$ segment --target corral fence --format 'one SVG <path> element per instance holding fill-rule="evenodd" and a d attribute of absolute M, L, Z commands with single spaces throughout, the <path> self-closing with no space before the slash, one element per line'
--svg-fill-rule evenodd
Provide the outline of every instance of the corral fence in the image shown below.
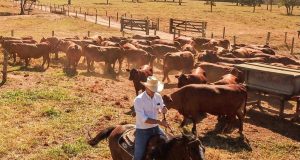
<path fill-rule="evenodd" d="M 151 21 L 148 19 L 142 20 L 144 19 L 137 19 L 127 18 L 121 17 L 120 24 L 121 22 L 121 26 L 120 31 L 122 32 L 126 29 L 128 30 L 143 31 L 147 34 L 145 35 L 149 35 L 149 32 L 151 29 L 156 31 L 157 29 L 158 31 L 159 24 L 158 22 L 154 23 L 156 22 Z"/>
<path fill-rule="evenodd" d="M 196 21 L 180 20 L 171 18 L 170 21 L 169 28 L 169 32 L 170 34 L 174 34 L 175 37 L 177 33 L 179 37 L 180 36 L 182 32 L 189 32 L 198 33 L 202 35 L 202 37 L 204 37 L 206 36 L 207 22 L 203 21 Z"/>

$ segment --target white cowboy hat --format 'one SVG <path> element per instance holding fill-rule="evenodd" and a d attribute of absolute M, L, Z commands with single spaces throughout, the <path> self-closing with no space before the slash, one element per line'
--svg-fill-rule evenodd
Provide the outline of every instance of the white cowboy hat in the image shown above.
<path fill-rule="evenodd" d="M 150 76 L 147 78 L 147 82 L 141 82 L 144 86 L 154 92 L 161 92 L 164 88 L 164 84 L 158 80 L 155 76 Z"/>

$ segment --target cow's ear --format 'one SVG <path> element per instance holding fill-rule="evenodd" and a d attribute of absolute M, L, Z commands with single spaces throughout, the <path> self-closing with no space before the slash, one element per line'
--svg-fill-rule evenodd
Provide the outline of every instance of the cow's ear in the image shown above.
<path fill-rule="evenodd" d="M 128 72 L 132 71 L 130 69 L 126 69 L 127 73 Z"/>

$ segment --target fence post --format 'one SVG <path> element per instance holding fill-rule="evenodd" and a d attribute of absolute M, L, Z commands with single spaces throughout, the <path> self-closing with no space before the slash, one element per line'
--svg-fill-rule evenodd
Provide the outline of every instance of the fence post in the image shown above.
<path fill-rule="evenodd" d="M 87 15 L 86 11 L 84 15 L 84 19 L 86 22 L 86 13 Z"/>
<path fill-rule="evenodd" d="M 118 12 L 117 13 L 116 21 L 118 21 L 119 17 Z"/>
<path fill-rule="evenodd" d="M 171 17 L 169 25 L 169 33 L 172 34 L 173 32 L 173 19 Z"/>
<path fill-rule="evenodd" d="M 174 41 L 176 37 L 176 27 L 174 27 L 173 38 Z"/>
<path fill-rule="evenodd" d="M 81 15 L 81 7 L 78 9 L 80 9 L 79 12 Z"/>
<path fill-rule="evenodd" d="M 179 29 L 178 31 L 178 37 L 182 36 L 181 35 L 181 31 Z"/>
<path fill-rule="evenodd" d="M 223 39 L 225 39 L 225 26 L 223 29 Z"/>
<path fill-rule="evenodd" d="M 202 37 L 205 37 L 207 35 L 205 33 L 206 29 L 206 25 L 207 23 L 206 22 L 202 22 Z"/>
<path fill-rule="evenodd" d="M 97 13 L 95 16 L 95 24 L 97 24 Z"/>
<path fill-rule="evenodd" d="M 14 30 L 11 30 L 11 37 L 14 37 Z"/>
<path fill-rule="evenodd" d="M 108 25 L 109 29 L 111 25 L 111 16 L 109 16 L 109 27 Z"/>
<path fill-rule="evenodd" d="M 88 37 L 90 37 L 90 31 L 88 31 Z"/>
<path fill-rule="evenodd" d="M 55 34 L 53 30 L 52 32 L 52 36 L 53 38 Z"/>
<path fill-rule="evenodd" d="M 68 7 L 68 17 L 69 15 L 69 5 Z"/>
<path fill-rule="evenodd" d="M 108 15 L 107 12 L 108 11 L 105 11 L 106 17 Z"/>
<path fill-rule="evenodd" d="M 293 36 L 292 40 L 291 53 L 291 55 L 293 55 L 294 49 L 294 38 Z"/>
<path fill-rule="evenodd" d="M 287 41 L 286 43 L 287 39 L 287 32 L 285 32 L 285 36 L 284 43 L 287 44 Z"/>
<path fill-rule="evenodd" d="M 268 32 L 267 34 L 266 45 L 269 45 L 270 38 L 270 34 L 272 33 Z"/>
<path fill-rule="evenodd" d="M 179 5 L 181 5 L 181 0 L 179 0 Z"/>
<path fill-rule="evenodd" d="M 120 28 L 121 33 L 123 30 L 123 17 L 121 17 L 120 22 L 121 27 Z M 123 35 L 123 37 L 124 37 L 124 36 Z"/>
<path fill-rule="evenodd" d="M 234 44 L 234 48 L 236 44 L 236 36 L 233 36 Z"/>
<path fill-rule="evenodd" d="M 160 24 L 160 19 L 158 17 L 157 19 L 157 25 L 156 29 L 159 30 L 160 26 L 160 25 L 159 22 Z"/>
<path fill-rule="evenodd" d="M 215 37 L 214 36 L 213 31 L 211 34 L 211 38 Z"/>
<path fill-rule="evenodd" d="M 154 35 L 156 35 L 157 29 L 156 27 L 154 30 Z"/>
<path fill-rule="evenodd" d="M 77 17 L 77 9 L 76 11 L 76 19 Z"/>
<path fill-rule="evenodd" d="M 7 80 L 7 73 L 8 59 L 8 52 L 6 51 L 4 51 L 4 57 L 3 64 L 3 68 L 2 75 L 3 73 L 2 77 L 2 81 L 0 85 L 0 86 L 4 84 L 5 84 L 5 83 Z"/>
<path fill-rule="evenodd" d="M 146 35 L 149 35 L 149 20 L 146 20 Z"/>

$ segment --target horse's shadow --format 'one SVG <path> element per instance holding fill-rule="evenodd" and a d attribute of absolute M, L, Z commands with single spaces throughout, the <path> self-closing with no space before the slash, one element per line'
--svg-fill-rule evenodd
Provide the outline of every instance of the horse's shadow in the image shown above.
<path fill-rule="evenodd" d="M 210 131 L 205 134 L 204 137 L 199 137 L 199 138 L 205 146 L 207 146 L 213 148 L 228 150 L 228 151 L 233 152 L 249 151 L 252 151 L 252 149 L 247 138 L 243 135 L 242 135 L 238 137 L 234 137 L 234 138 L 227 135 L 223 135 L 217 134 L 219 132 L 214 131 Z"/>

